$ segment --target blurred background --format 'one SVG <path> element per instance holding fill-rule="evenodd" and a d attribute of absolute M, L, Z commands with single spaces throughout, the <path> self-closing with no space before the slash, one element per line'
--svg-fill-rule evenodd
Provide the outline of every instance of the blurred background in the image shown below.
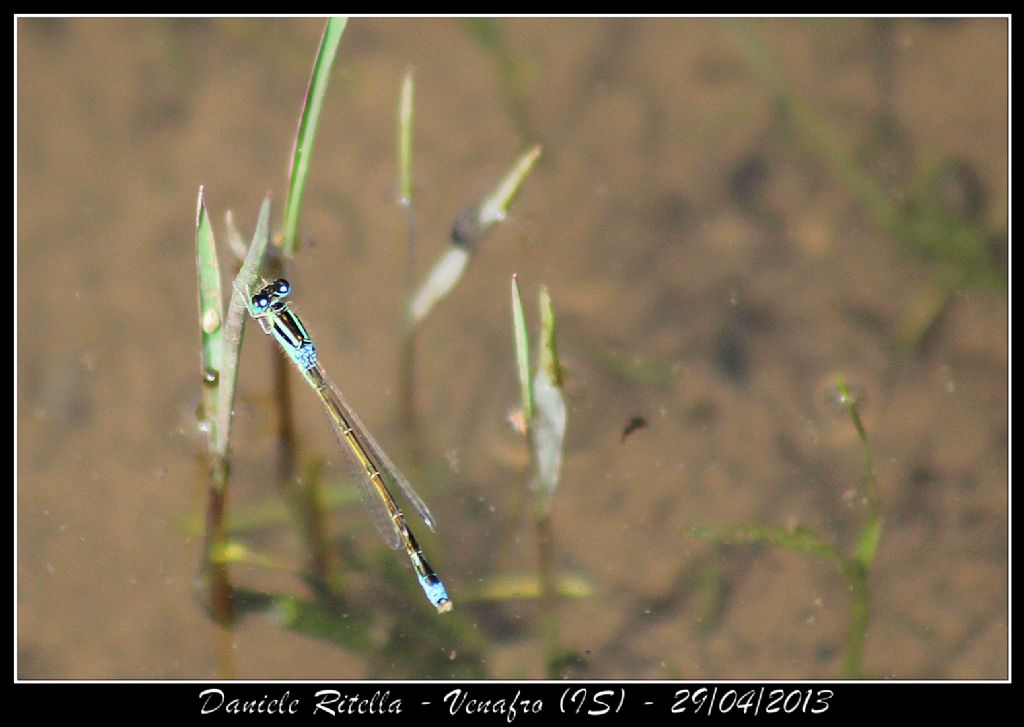
<path fill-rule="evenodd" d="M 320 614 L 329 627 L 302 627 L 295 615 L 313 596 L 303 578 L 303 542 L 286 517 L 266 516 L 278 502 L 270 374 L 275 345 L 251 325 L 242 354 L 229 501 L 241 541 L 279 565 L 232 567 L 235 584 L 278 597 L 225 630 L 209 619 L 198 575 L 206 491 L 205 442 L 195 418 L 201 387 L 195 265 L 195 200 L 202 184 L 222 249 L 226 211 L 249 238 L 263 194 L 273 191 L 278 225 L 295 127 L 323 24 L 321 19 L 17 19 L 16 433 L 17 675 L 20 679 L 589 678 L 611 679 L 834 678 L 841 673 L 851 620 L 851 589 L 833 563 L 781 548 L 727 544 L 694 536 L 692 528 L 742 524 L 808 528 L 849 553 L 864 520 L 864 449 L 833 391 L 837 372 L 854 389 L 876 467 L 884 524 L 874 564 L 862 672 L 872 678 L 1002 679 L 1008 664 L 1008 19 L 350 19 L 320 121 L 292 277 L 297 305 L 318 341 L 323 363 L 380 442 L 408 472 L 440 521 L 436 535 L 416 530 L 457 605 L 439 617 L 417 591 L 403 555 L 388 551 L 356 501 L 331 510 L 332 537 L 351 568 L 345 610 Z M 416 405 L 424 431 L 423 462 L 411 460 L 399 428 L 398 377 L 406 230 L 396 195 L 396 107 L 405 69 L 415 72 L 414 161 L 418 279 L 446 248 L 455 214 L 482 197 L 526 148 L 545 149 L 505 222 L 481 245 L 462 281 L 419 336 Z M 569 409 L 565 459 L 551 514 L 556 568 L 574 584 L 553 613 L 561 659 L 552 672 L 540 603 L 528 592 L 538 553 L 528 507 L 528 450 L 508 420 L 518 404 L 508 285 L 518 272 L 532 333 L 540 284 L 553 296 Z M 326 459 L 333 489 L 347 492 L 328 428 L 312 394 L 292 376 L 302 466 Z"/>

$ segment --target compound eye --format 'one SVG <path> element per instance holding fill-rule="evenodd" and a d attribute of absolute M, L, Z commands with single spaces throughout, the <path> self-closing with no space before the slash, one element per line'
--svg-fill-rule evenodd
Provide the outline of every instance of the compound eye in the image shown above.
<path fill-rule="evenodd" d="M 271 286 L 276 294 L 281 297 L 287 296 L 290 292 L 291 288 L 290 283 L 285 279 L 278 279 L 273 282 Z"/>
<path fill-rule="evenodd" d="M 270 297 L 263 293 L 258 293 L 253 295 L 251 301 L 254 308 L 261 311 L 266 310 L 269 306 L 271 302 Z"/>

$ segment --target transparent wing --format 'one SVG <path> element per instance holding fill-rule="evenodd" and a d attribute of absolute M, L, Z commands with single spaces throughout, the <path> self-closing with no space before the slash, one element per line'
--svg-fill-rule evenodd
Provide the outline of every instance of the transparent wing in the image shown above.
<path fill-rule="evenodd" d="M 340 391 L 319 365 L 308 371 L 327 412 L 333 432 L 350 470 L 358 486 L 363 503 L 376 527 L 392 549 L 396 549 L 405 544 L 403 534 L 394 521 L 392 513 L 400 511 L 387 487 L 382 491 L 369 472 L 379 472 L 384 482 L 398 490 L 432 531 L 437 524 L 427 505 L 404 476 L 386 455 L 358 416 L 347 403 Z M 345 428 L 351 428 L 356 448 L 345 433 Z"/>

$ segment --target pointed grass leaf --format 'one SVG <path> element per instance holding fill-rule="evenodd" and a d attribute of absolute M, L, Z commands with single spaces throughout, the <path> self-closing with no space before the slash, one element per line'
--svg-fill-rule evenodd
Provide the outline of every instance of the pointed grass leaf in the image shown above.
<path fill-rule="evenodd" d="M 398 133 L 399 199 L 399 203 L 403 206 L 408 207 L 412 206 L 412 131 L 413 109 L 413 93 L 414 87 L 413 70 L 410 66 L 404 75 L 400 94 L 399 109 Z"/>
<path fill-rule="evenodd" d="M 533 397 L 529 359 L 529 343 L 517 275 L 513 274 L 511 284 L 512 308 L 515 349 L 515 355 L 524 423 L 528 431 L 532 423 L 533 413 Z"/>
<path fill-rule="evenodd" d="M 540 292 L 541 341 L 538 356 L 539 361 L 532 385 L 534 414 L 533 424 L 530 429 L 536 469 L 533 485 L 538 494 L 537 505 L 540 512 L 547 513 L 550 508 L 550 502 L 558 483 L 563 456 L 565 434 L 567 425 L 567 410 L 561 387 L 562 374 L 557 352 L 555 317 L 547 289 L 542 285 Z"/>
<path fill-rule="evenodd" d="M 214 235 L 206 205 L 204 188 L 200 187 L 197 200 L 196 223 L 196 255 L 198 283 L 199 324 L 201 339 L 201 369 L 203 377 L 201 427 L 207 431 L 208 445 L 211 452 L 216 451 L 218 439 L 222 434 L 216 425 L 217 411 L 217 393 L 221 384 L 222 357 L 224 332 L 221 282 Z"/>
<path fill-rule="evenodd" d="M 485 233 L 494 225 L 504 220 L 508 210 L 517 192 L 539 156 L 541 152 L 541 145 L 536 145 L 521 156 L 494 189 L 484 200 L 479 207 L 478 220 Z"/>
<path fill-rule="evenodd" d="M 336 53 L 347 22 L 347 18 L 331 18 L 326 22 L 324 31 L 311 74 L 299 122 L 293 149 L 282 237 L 282 251 L 286 260 L 294 255 L 301 209 L 318 123 Z"/>

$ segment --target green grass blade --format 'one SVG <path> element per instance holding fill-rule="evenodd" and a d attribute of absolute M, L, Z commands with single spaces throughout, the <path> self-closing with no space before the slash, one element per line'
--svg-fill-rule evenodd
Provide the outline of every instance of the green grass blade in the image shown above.
<path fill-rule="evenodd" d="M 400 94 L 399 109 L 398 134 L 399 202 L 402 206 L 411 207 L 412 203 L 412 140 L 413 94 L 414 85 L 413 76 L 413 69 L 409 68 L 404 75 Z"/>
<path fill-rule="evenodd" d="M 254 290 L 269 240 L 271 197 L 267 195 L 261 205 L 255 231 L 244 261 L 233 283 L 234 293 L 233 298 L 237 300 L 244 306 L 243 295 Z"/>
<path fill-rule="evenodd" d="M 527 76 L 520 62 L 511 48 L 498 20 L 493 18 L 470 18 L 465 21 L 465 26 L 469 31 L 471 36 L 480 46 L 492 62 L 500 80 L 500 88 L 520 138 L 533 138 L 537 135 L 532 130 L 533 126 L 530 122 L 530 107 L 528 101 Z"/>
<path fill-rule="evenodd" d="M 259 268 L 269 240 L 270 211 L 271 197 L 267 196 L 262 203 L 253 240 L 249 247 L 245 260 L 234 282 L 229 300 L 221 356 L 222 363 L 221 380 L 218 396 L 217 429 L 221 433 L 219 442 L 222 453 L 226 455 L 230 440 L 230 424 L 236 390 L 239 357 L 247 317 L 245 304 L 239 290 L 252 290 L 259 273 Z"/>
<path fill-rule="evenodd" d="M 407 228 L 406 239 L 406 256 L 403 280 L 403 295 L 407 304 L 411 302 L 414 291 L 417 248 L 417 230 L 416 217 L 413 204 L 412 161 L 412 141 L 413 97 L 414 83 L 413 70 L 410 66 L 404 74 L 399 101 L 397 134 L 398 172 L 398 203 L 405 210 Z M 405 332 L 410 333 L 416 329 L 406 326 Z M 405 323 L 411 323 L 412 319 L 407 316 Z"/>
<path fill-rule="evenodd" d="M 311 75 L 294 145 L 285 210 L 284 227 L 282 233 L 282 252 L 285 259 L 290 259 L 294 254 L 301 208 L 317 127 L 330 74 L 343 31 L 347 23 L 347 18 L 331 18 L 327 21 Z"/>
<path fill-rule="evenodd" d="M 275 570 L 291 571 L 291 567 L 283 562 L 253 550 L 243 543 L 235 541 L 224 541 L 213 549 L 211 560 L 215 563 L 223 565 L 239 564 Z"/>
<path fill-rule="evenodd" d="M 557 387 L 562 387 L 563 374 L 557 352 L 556 331 L 556 322 L 550 296 L 546 286 L 541 286 L 539 296 L 539 303 L 541 323 L 541 348 L 539 354 L 538 368 L 546 371 L 553 385 Z"/>
<path fill-rule="evenodd" d="M 872 453 L 869 446 L 866 432 L 859 414 L 856 398 L 850 391 L 843 377 L 837 374 L 835 378 L 842 405 L 846 408 L 862 446 L 864 467 L 863 482 L 868 509 L 868 518 L 858 537 L 856 557 L 865 567 L 869 567 L 874 560 L 881 536 L 883 521 L 881 515 L 881 505 Z"/>
<path fill-rule="evenodd" d="M 200 187 L 197 205 L 197 262 L 203 368 L 203 424 L 208 436 L 208 463 L 209 471 L 207 513 L 201 570 L 211 616 L 220 624 L 230 624 L 234 618 L 233 602 L 226 564 L 216 561 L 215 553 L 224 541 L 223 517 L 228 481 L 227 453 L 230 429 L 231 400 L 234 394 L 235 382 L 233 360 L 225 357 L 232 335 L 230 321 L 224 323 L 222 289 L 214 236 L 206 207 L 204 189 Z"/>
<path fill-rule="evenodd" d="M 199 318 L 201 338 L 201 361 L 203 378 L 202 397 L 202 426 L 207 432 L 209 452 L 213 453 L 218 451 L 219 438 L 223 436 L 216 423 L 218 410 L 217 393 L 221 385 L 222 358 L 224 331 L 221 281 L 214 235 L 207 210 L 204 188 L 200 186 L 197 203 L 196 224 L 196 252 L 198 283 Z"/>
<path fill-rule="evenodd" d="M 539 363 L 532 385 L 534 416 L 530 430 L 536 473 L 533 485 L 537 493 L 536 506 L 539 512 L 546 514 L 550 511 L 550 503 L 559 482 L 567 423 L 567 410 L 561 388 L 562 374 L 558 358 L 555 337 L 555 317 L 547 289 L 542 286 L 540 293 L 541 325 L 541 347 L 538 355 Z"/>
<path fill-rule="evenodd" d="M 496 601 L 503 602 L 524 599 L 532 600 L 541 598 L 542 592 L 542 585 L 537 575 L 533 573 L 521 573 L 519 574 L 501 574 L 486 578 L 476 590 L 467 594 L 462 598 L 466 602 L 479 602 Z M 561 598 L 579 599 L 592 597 L 594 590 L 591 581 L 587 576 L 576 572 L 562 572 L 555 577 L 554 589 L 557 596 Z"/>
<path fill-rule="evenodd" d="M 877 552 L 882 533 L 883 521 L 881 517 L 870 517 L 868 521 L 860 531 L 857 544 L 856 558 L 863 564 L 865 568 L 870 567 L 872 564 Z"/>
<path fill-rule="evenodd" d="M 856 398 L 850 391 L 841 375 L 836 375 L 836 384 L 840 394 L 840 402 L 847 411 L 854 426 L 862 446 L 864 469 L 864 476 L 863 481 L 869 512 L 872 517 L 877 516 L 881 508 L 873 459 L 866 432 L 859 414 Z"/>
<path fill-rule="evenodd" d="M 837 548 L 814 532 L 801 527 L 790 529 L 778 526 L 764 526 L 756 524 L 747 524 L 732 526 L 702 527 L 691 528 L 689 532 L 698 537 L 728 545 L 768 545 L 798 552 L 833 561 L 843 565 L 845 558 Z"/>
<path fill-rule="evenodd" d="M 746 56 L 750 68 L 760 76 L 763 85 L 774 97 L 775 103 L 786 112 L 803 140 L 829 167 L 838 177 L 862 202 L 876 220 L 891 220 L 895 218 L 896 207 L 885 191 L 861 166 L 854 162 L 844 150 L 836 137 L 808 106 L 789 91 L 788 85 L 754 30 L 746 20 L 736 20 L 727 26 L 732 32 L 733 38 Z"/>
<path fill-rule="evenodd" d="M 233 512 L 228 519 L 226 529 L 232 535 L 237 535 L 252 531 L 256 531 L 277 526 L 288 522 L 291 515 L 288 503 L 279 498 L 272 498 L 240 512 Z M 323 490 L 323 509 L 330 511 L 359 507 L 360 499 L 357 493 L 355 484 L 347 481 L 330 482 Z"/>
<path fill-rule="evenodd" d="M 480 205 L 478 215 L 478 224 L 485 230 L 481 237 L 495 224 L 504 220 L 510 206 L 523 182 L 541 153 L 541 145 L 536 145 L 521 156 L 505 176 Z"/>
<path fill-rule="evenodd" d="M 511 283 L 512 307 L 516 362 L 523 410 L 523 419 L 526 426 L 530 426 L 533 416 L 533 399 L 529 358 L 529 344 L 523 308 L 519 289 L 518 278 L 514 273 Z"/>

